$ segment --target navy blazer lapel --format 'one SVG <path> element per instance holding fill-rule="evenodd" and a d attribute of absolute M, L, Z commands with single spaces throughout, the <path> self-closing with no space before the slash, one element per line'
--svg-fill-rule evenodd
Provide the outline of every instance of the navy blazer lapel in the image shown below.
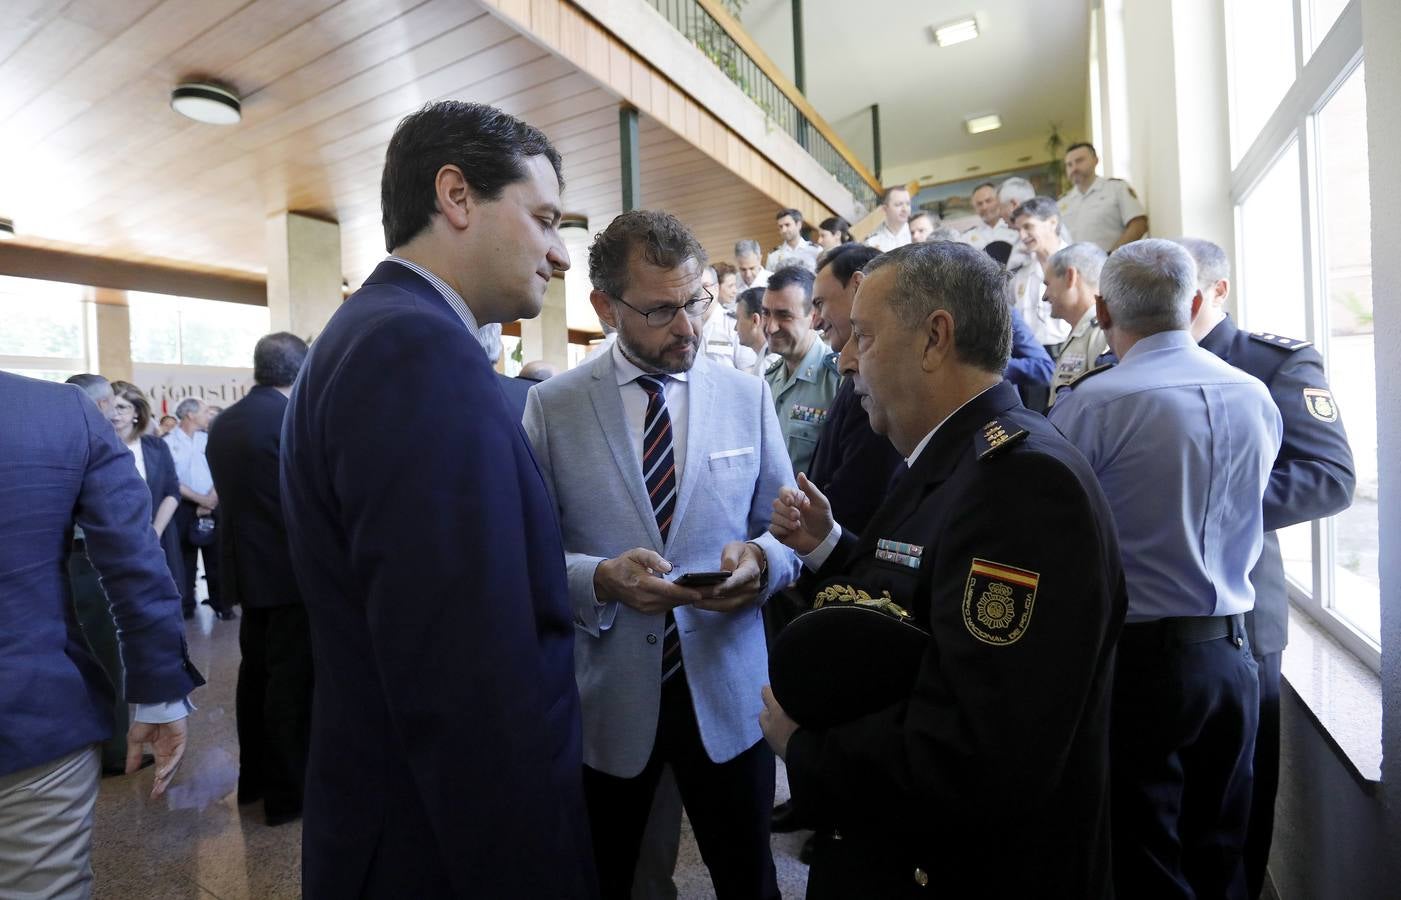
<path fill-rule="evenodd" d="M 703 475 L 709 445 L 702 438 L 709 432 L 703 425 L 709 420 L 714 395 L 709 380 L 701 370 L 706 363 L 703 356 L 698 356 L 696 362 L 689 371 L 687 379 L 688 400 L 686 457 L 678 489 L 678 500 L 674 515 L 673 526 L 669 532 L 668 546 L 681 529 L 689 500 L 697 482 Z"/>
<path fill-rule="evenodd" d="M 471 335 L 466 324 L 454 310 L 436 287 L 412 269 L 393 260 L 387 259 L 380 263 L 362 285 L 362 289 L 374 284 L 384 284 L 396 287 L 411 293 L 430 304 L 433 308 L 460 326 Z"/>
<path fill-rule="evenodd" d="M 643 485 L 641 461 L 633 444 L 615 375 L 611 350 L 600 355 L 594 364 L 590 396 L 602 432 L 607 442 L 617 467 L 621 481 L 632 499 L 657 552 L 663 553 L 664 547 L 653 510 Z"/>

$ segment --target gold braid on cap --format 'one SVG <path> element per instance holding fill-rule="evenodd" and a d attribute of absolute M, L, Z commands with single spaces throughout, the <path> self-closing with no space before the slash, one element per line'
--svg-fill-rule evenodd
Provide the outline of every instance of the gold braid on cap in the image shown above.
<path fill-rule="evenodd" d="M 819 609 L 830 604 L 844 603 L 877 609 L 892 615 L 901 620 L 911 619 L 911 615 L 902 607 L 895 603 L 888 591 L 882 591 L 880 597 L 872 597 L 867 591 L 856 589 L 849 585 L 831 585 L 819 592 L 814 600 L 813 609 Z"/>

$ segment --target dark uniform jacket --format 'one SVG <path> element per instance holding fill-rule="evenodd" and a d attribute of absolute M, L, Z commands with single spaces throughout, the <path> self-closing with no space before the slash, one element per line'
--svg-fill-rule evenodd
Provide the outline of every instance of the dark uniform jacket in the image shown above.
<path fill-rule="evenodd" d="M 517 416 L 510 408 L 481 347 L 428 280 L 388 260 L 334 314 L 304 364 L 285 417 L 282 441 L 282 504 L 296 573 L 310 621 L 315 667 L 315 695 L 303 825 L 303 891 L 306 897 L 589 897 L 597 894 L 583 793 L 580 706 L 574 678 L 574 632 L 560 531 L 549 494 Z"/>
<path fill-rule="evenodd" d="M 1351 505 L 1355 481 L 1353 458 L 1339 412 L 1329 389 L 1320 355 L 1309 343 L 1266 333 L 1251 333 L 1240 330 L 1228 316 L 1200 341 L 1200 346 L 1265 383 L 1284 420 L 1282 446 L 1271 473 L 1263 501 L 1265 541 L 1261 556 L 1250 576 L 1256 594 L 1254 611 L 1246 616 L 1251 647 L 1257 657 L 1281 652 L 1287 644 L 1288 600 L 1280 546 L 1274 530 L 1338 513 Z"/>
<path fill-rule="evenodd" d="M 828 582 L 889 595 L 931 633 L 912 694 L 879 712 L 824 731 L 798 729 L 788 747 L 787 768 L 795 802 L 805 818 L 836 828 L 843 839 L 832 843 L 846 859 L 813 864 L 811 897 L 1107 897 L 1111 892 L 1108 772 L 1109 701 L 1115 647 L 1128 601 L 1111 514 L 1088 463 L 1042 416 L 1022 408 L 1014 386 L 1004 381 L 974 399 L 944 423 L 858 538 L 848 532 L 818 574 Z"/>
<path fill-rule="evenodd" d="M 868 415 L 855 392 L 852 378 L 843 379 L 831 404 L 815 450 L 808 478 L 829 498 L 835 519 L 845 528 L 860 532 L 883 500 L 893 472 L 903 461 L 889 440 L 871 430 Z"/>
<path fill-rule="evenodd" d="M 210 428 L 206 455 L 220 501 L 219 546 L 223 597 L 226 604 L 240 603 L 247 609 L 299 604 L 303 601 L 295 579 L 280 502 L 279 461 L 282 422 L 288 399 L 274 387 L 259 385 L 219 416 Z"/>

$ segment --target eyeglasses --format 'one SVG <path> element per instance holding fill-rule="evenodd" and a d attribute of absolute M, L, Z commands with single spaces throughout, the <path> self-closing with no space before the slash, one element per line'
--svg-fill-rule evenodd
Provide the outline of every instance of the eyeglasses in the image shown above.
<path fill-rule="evenodd" d="M 677 313 L 683 310 L 688 318 L 697 319 L 704 315 L 714 300 L 714 295 L 702 286 L 699 295 L 681 305 L 664 304 L 648 310 L 642 310 L 628 303 L 615 295 L 610 295 L 617 301 L 645 318 L 649 327 L 658 328 L 667 326 L 673 321 Z"/>

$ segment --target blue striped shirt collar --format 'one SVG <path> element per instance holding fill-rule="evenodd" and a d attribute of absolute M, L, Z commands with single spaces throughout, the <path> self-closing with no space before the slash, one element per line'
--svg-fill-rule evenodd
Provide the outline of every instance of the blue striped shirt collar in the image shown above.
<path fill-rule="evenodd" d="M 425 279 L 439 292 L 450 307 L 464 323 L 469 331 L 478 342 L 482 344 L 481 329 L 473 314 L 457 291 L 431 271 L 415 263 L 391 254 L 388 259 L 409 269 Z"/>

